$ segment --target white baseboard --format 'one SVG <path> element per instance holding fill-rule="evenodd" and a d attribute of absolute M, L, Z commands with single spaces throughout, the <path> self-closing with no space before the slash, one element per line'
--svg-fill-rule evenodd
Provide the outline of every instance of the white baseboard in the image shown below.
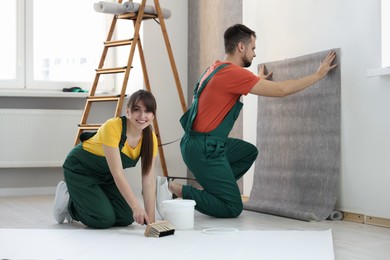
<path fill-rule="evenodd" d="M 27 196 L 46 195 L 54 195 L 55 193 L 56 187 L 26 187 L 24 188 L 0 188 L 0 197 L 22 196 Z"/>

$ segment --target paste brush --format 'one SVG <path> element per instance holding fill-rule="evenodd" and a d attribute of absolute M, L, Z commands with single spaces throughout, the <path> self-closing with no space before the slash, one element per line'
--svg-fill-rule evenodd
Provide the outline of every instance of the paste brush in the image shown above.
<path fill-rule="evenodd" d="M 171 235 L 173 235 L 175 231 L 175 227 L 170 223 L 167 221 L 161 221 L 159 222 L 151 223 L 147 225 L 144 235 L 150 237 L 161 237 Z"/>

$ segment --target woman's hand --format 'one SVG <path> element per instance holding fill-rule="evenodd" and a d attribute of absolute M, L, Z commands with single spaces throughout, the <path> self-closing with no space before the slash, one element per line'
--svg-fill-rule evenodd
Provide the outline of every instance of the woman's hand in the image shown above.
<path fill-rule="evenodd" d="M 144 209 L 140 207 L 138 208 L 133 209 L 133 218 L 135 222 L 141 225 L 147 224 L 146 225 L 150 223 L 149 218 Z"/>

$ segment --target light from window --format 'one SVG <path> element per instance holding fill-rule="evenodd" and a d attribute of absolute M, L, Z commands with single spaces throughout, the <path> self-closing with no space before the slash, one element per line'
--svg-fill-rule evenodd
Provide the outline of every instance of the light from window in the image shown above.
<path fill-rule="evenodd" d="M 91 1 L 67 0 L 65 4 L 61 5 L 61 11 L 58 10 L 58 2 L 45 0 L 34 0 L 33 23 L 33 81 L 85 82 L 89 82 L 93 80 L 95 70 L 98 65 L 102 48 L 102 43 L 106 35 L 104 15 L 95 12 L 93 8 L 93 4 L 95 0 Z"/>
<path fill-rule="evenodd" d="M 16 9 L 16 1 L 3 1 L 2 4 L 2 9 L 8 11 L 5 11 L 0 15 L 1 33 L 4 37 L 2 40 L 0 51 L 0 79 L 5 80 L 16 80 L 16 67 L 17 55 L 16 51 L 17 45 L 17 37 L 16 32 L 17 32 Z"/>
<path fill-rule="evenodd" d="M 111 21 L 112 16 L 95 12 L 93 6 L 96 0 L 68 0 L 59 6 L 59 2 L 50 0 L 14 0 L 10 1 L 3 1 L 2 6 L 3 11 L 0 17 L 1 32 L 0 37 L 1 44 L 0 53 L 0 88 L 37 89 L 61 90 L 65 87 L 79 86 L 86 90 L 91 87 L 95 74 L 95 69 L 98 67 L 103 48 L 103 43 L 106 38 L 108 25 Z M 113 78 L 100 81 L 104 90 L 112 89 Z M 113 62 L 113 57 L 108 61 Z"/>
<path fill-rule="evenodd" d="M 388 0 L 382 0 L 381 3 L 381 11 L 382 41 L 382 67 L 390 67 L 390 1 Z"/>

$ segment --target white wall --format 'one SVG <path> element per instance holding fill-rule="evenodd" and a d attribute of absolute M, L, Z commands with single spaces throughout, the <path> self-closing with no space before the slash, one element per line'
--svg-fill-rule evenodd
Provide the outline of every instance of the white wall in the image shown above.
<path fill-rule="evenodd" d="M 146 64 L 149 76 L 152 91 L 155 95 L 157 100 L 157 117 L 162 143 L 174 141 L 181 138 L 183 134 L 182 128 L 179 123 L 179 119 L 183 112 L 168 56 L 168 54 L 160 26 L 152 20 L 148 20 L 143 23 L 143 44 L 145 55 Z M 174 57 L 180 80 L 184 97 L 187 97 L 187 52 L 187 21 L 188 17 L 187 12 L 187 0 L 160 0 L 160 6 L 171 10 L 172 14 L 170 18 L 165 20 L 166 27 Z M 186 176 L 187 169 L 182 160 L 179 145 L 179 141 L 163 147 L 169 176 Z M 156 164 L 157 174 L 162 175 L 161 164 L 159 160 Z M 154 5 L 154 1 L 148 0 L 147 5 Z"/>
<path fill-rule="evenodd" d="M 260 63 L 290 58 L 333 48 L 341 48 L 340 67 L 341 65 L 342 101 L 341 175 L 340 194 L 337 207 L 342 210 L 380 217 L 390 218 L 390 115 L 390 75 L 370 78 L 365 77 L 365 70 L 379 67 L 381 63 L 380 52 L 381 48 L 380 29 L 380 0 L 298 0 L 294 1 L 276 0 L 258 0 L 256 1 L 244 1 L 243 13 L 244 23 L 257 32 L 257 55 L 251 68 L 255 73 L 256 65 Z M 244 117 L 244 137 L 255 144 L 256 138 L 256 119 L 257 98 L 249 95 L 245 98 Z M 247 194 L 251 187 L 251 176 L 248 176 L 245 180 L 245 189 Z"/>

